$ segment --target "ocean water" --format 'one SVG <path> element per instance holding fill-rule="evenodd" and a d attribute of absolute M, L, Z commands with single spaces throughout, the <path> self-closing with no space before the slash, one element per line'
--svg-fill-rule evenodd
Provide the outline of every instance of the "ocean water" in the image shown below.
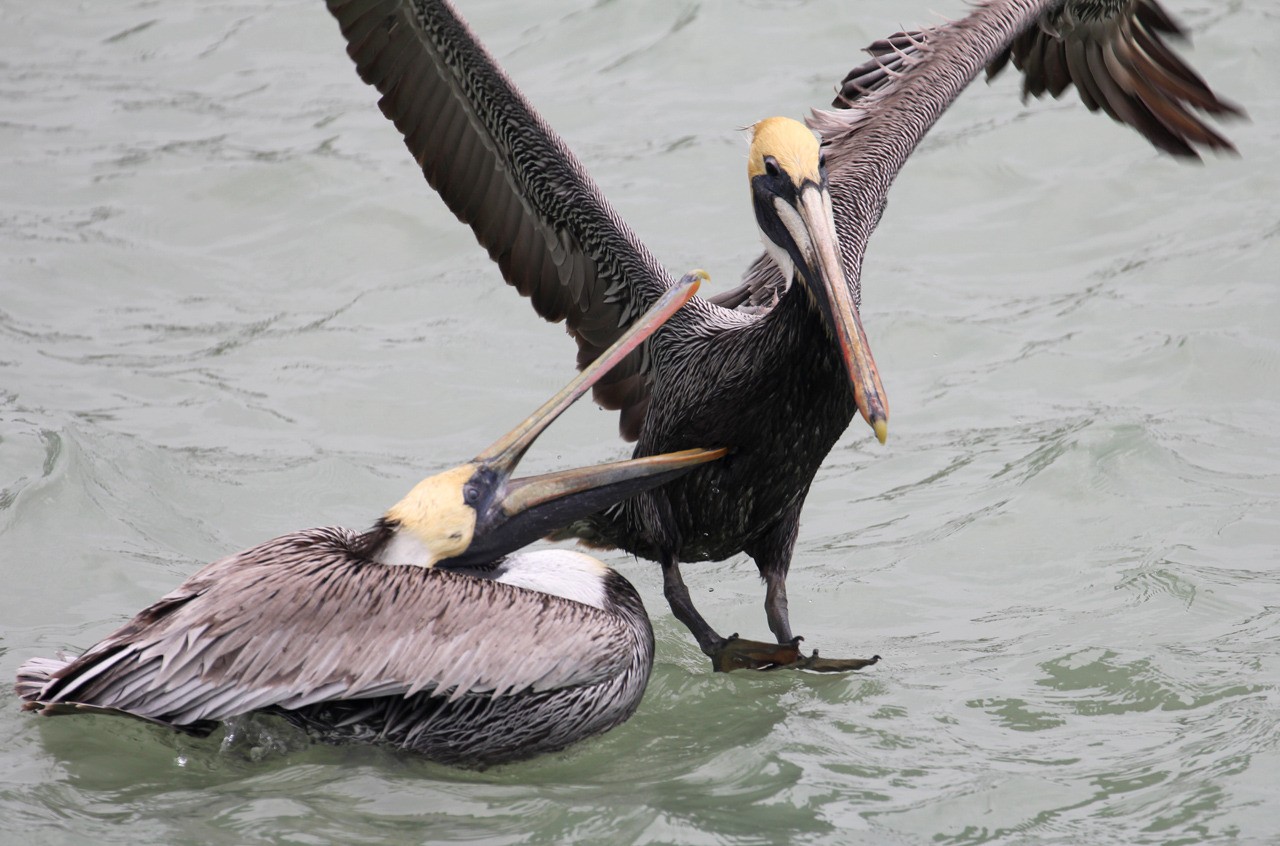
<path fill-rule="evenodd" d="M 1280 417 L 1280 99 L 1274 50 L 1280 18 L 1268 3 L 1166 0 L 1193 33 L 1192 64 L 1252 118 L 1225 127 L 1241 153 L 1190 166 L 1170 159 L 1075 101 L 1021 103 L 1013 76 L 974 86 L 940 122 L 902 173 L 865 265 L 863 317 L 894 409 L 887 447 L 855 424 L 828 457 L 808 500 L 790 582 L 793 626 L 827 656 L 884 655 L 877 668 L 844 677 L 793 673 L 716 675 L 665 605 L 656 566 L 621 555 L 608 557 L 643 593 L 659 639 L 654 677 L 638 715 L 612 733 L 553 757 L 480 773 L 459 772 L 379 749 L 317 746 L 269 721 L 246 721 L 203 741 L 122 720 L 30 718 L 10 693 L 0 700 L 0 843 L 1125 843 L 1275 842 L 1280 836 L 1280 442 L 1273 422 Z M 305 525 L 366 526 L 421 476 L 472 456 L 570 378 L 574 344 L 502 283 L 486 255 L 433 195 L 351 66 L 336 26 L 318 0 L 100 0 L 73 4 L 0 2 L 0 448 L 0 676 L 34 655 L 84 648 L 210 560 Z M 520 86 L 578 153 L 624 216 L 673 270 L 705 267 L 726 288 L 759 250 L 744 180 L 746 124 L 819 106 L 872 39 L 964 9 L 960 3 L 470 1 L 461 9 Z M 685 567 L 695 602 L 719 630 L 764 637 L 763 590 L 747 558 Z M 625 455 L 613 415 L 583 403 L 552 430 L 525 462 L 530 472 Z"/>

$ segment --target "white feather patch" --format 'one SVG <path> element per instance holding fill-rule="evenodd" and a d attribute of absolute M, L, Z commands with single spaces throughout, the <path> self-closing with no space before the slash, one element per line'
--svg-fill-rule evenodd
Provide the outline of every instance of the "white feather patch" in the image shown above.
<path fill-rule="evenodd" d="M 388 565 L 431 567 L 436 559 L 431 550 L 415 532 L 400 530 L 383 546 L 376 558 L 380 563 Z"/>
<path fill-rule="evenodd" d="M 565 598 L 603 610 L 606 594 L 604 581 L 609 569 L 594 557 L 572 550 L 555 549 L 515 554 L 503 561 L 503 573 L 495 580 L 515 586 Z"/>

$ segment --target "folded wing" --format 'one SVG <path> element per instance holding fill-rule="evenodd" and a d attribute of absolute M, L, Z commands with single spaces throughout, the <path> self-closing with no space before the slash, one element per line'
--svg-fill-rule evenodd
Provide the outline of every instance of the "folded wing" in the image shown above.
<path fill-rule="evenodd" d="M 200 726 L 271 706 L 294 709 L 320 702 L 432 693 L 451 700 L 478 693 L 494 697 L 596 684 L 624 671 L 630 658 L 622 625 L 596 609 L 553 596 L 440 570 L 353 562 L 350 549 L 360 536 L 346 529 L 315 529 L 288 535 L 211 564 L 81 656 L 66 663 L 37 658 L 20 669 L 18 690 L 31 708 L 53 713 L 83 709 L 119 712 L 175 726 Z"/>

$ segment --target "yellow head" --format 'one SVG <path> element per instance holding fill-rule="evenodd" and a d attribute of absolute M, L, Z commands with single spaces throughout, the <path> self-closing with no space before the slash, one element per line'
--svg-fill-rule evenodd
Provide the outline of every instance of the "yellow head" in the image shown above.
<path fill-rule="evenodd" d="M 821 166 L 822 158 L 818 140 L 812 131 L 798 121 L 784 117 L 772 117 L 761 120 L 752 126 L 753 131 L 748 160 L 748 179 L 776 171 L 787 175 L 798 189 L 807 181 L 817 184 L 822 183 Z"/>
<path fill-rule="evenodd" d="M 387 564 L 414 564 L 431 567 L 435 562 L 461 554 L 471 546 L 477 522 L 476 491 L 471 484 L 480 468 L 475 464 L 466 464 L 422 480 L 401 500 L 387 512 L 386 519 L 397 525 L 396 537 L 380 558 Z"/>

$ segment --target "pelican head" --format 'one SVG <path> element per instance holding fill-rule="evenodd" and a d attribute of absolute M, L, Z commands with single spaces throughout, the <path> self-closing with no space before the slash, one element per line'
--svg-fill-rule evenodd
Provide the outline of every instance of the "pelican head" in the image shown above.
<path fill-rule="evenodd" d="M 571 522 L 669 480 L 725 453 L 725 449 L 694 449 L 517 479 L 511 478 L 519 462 L 541 432 L 609 370 L 642 343 L 695 293 L 703 274 L 689 274 L 673 287 L 610 348 L 582 370 L 570 383 L 514 429 L 469 462 L 424 479 L 385 514 L 367 537 L 363 554 L 376 561 L 392 565 L 441 566 L 472 569 L 493 565 L 506 555 Z"/>
<path fill-rule="evenodd" d="M 882 444 L 886 440 L 888 409 L 883 388 L 840 259 L 823 153 L 814 134 L 800 122 L 784 117 L 772 117 L 754 124 L 747 169 L 757 221 L 765 247 L 786 278 L 802 284 L 840 351 L 852 384 L 857 407 Z"/>

